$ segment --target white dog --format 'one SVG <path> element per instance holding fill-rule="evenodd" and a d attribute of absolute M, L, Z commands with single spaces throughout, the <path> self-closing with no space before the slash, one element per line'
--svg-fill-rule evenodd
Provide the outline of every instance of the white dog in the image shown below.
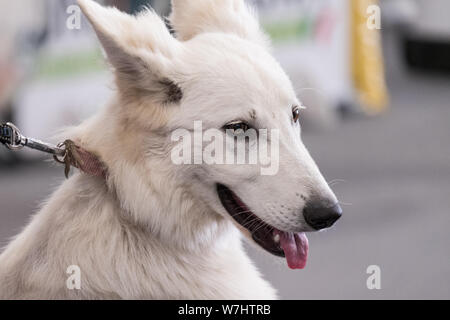
<path fill-rule="evenodd" d="M 274 255 L 285 256 L 290 268 L 303 268 L 307 257 L 308 243 L 304 232 L 330 227 L 342 213 L 337 201 L 301 141 L 298 119 L 300 106 L 289 79 L 269 53 L 268 42 L 252 12 L 242 0 L 173 0 L 170 21 L 176 36 L 171 35 L 162 19 L 149 9 L 135 18 L 112 8 L 105 8 L 90 0 L 79 0 L 79 5 L 92 24 L 114 71 L 117 90 L 115 98 L 102 112 L 65 134 L 81 146 L 96 154 L 107 167 L 109 176 L 105 179 L 82 173 L 73 174 L 49 199 L 24 230 L 9 244 L 0 257 L 0 299 L 275 299 L 276 291 L 263 279 L 242 248 L 241 235 Z M 279 169 L 276 175 L 260 175 L 259 165 L 175 165 L 171 159 L 171 133 L 180 127 L 192 132 L 195 121 L 202 121 L 204 129 L 215 128 L 227 135 L 226 129 L 277 129 L 279 133 Z M 68 266 L 76 266 L 80 272 L 81 288 L 67 286 Z"/>

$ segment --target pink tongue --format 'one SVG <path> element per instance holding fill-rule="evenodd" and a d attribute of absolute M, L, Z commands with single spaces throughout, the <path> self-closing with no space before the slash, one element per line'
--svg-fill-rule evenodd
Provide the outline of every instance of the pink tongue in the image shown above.
<path fill-rule="evenodd" d="M 288 265 L 291 269 L 303 269 L 306 265 L 309 245 L 308 240 L 305 233 L 294 233 L 275 231 L 275 234 L 278 234 L 280 237 L 280 244 L 285 254 Z"/>

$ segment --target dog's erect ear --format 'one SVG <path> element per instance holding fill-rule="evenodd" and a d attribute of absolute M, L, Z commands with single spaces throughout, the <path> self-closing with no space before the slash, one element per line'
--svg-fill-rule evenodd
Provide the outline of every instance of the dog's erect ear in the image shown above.
<path fill-rule="evenodd" d="M 91 23 L 106 53 L 109 62 L 115 71 L 118 88 L 123 97 L 145 95 L 159 102 L 175 102 L 181 99 L 181 91 L 172 79 L 174 74 L 173 59 L 182 44 L 171 35 L 164 23 L 154 12 L 148 10 L 135 17 L 122 12 L 115 8 L 106 8 L 91 0 L 78 0 L 78 4 Z"/>
<path fill-rule="evenodd" d="M 243 0 L 172 0 L 172 12 L 169 18 L 171 24 L 177 35 L 177 38 L 181 40 L 188 40 L 199 34 L 209 32 L 214 32 L 233 33 L 245 39 L 264 45 L 268 45 L 268 37 L 262 32 L 255 13 Z"/>

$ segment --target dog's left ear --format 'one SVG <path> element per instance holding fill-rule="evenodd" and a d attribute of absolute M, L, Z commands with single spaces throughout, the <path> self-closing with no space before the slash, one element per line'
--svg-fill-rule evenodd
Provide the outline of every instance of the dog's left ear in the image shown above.
<path fill-rule="evenodd" d="M 106 8 L 91 0 L 78 0 L 78 4 L 91 23 L 106 53 L 108 60 L 115 72 L 117 85 L 122 98 L 141 96 L 147 97 L 158 103 L 173 103 L 179 101 L 182 97 L 182 92 L 173 79 L 176 73 L 173 64 L 173 58 L 181 48 L 182 44 L 170 34 L 164 22 L 153 12 L 148 10 L 137 16 L 132 16 L 122 12 L 115 8 Z"/>

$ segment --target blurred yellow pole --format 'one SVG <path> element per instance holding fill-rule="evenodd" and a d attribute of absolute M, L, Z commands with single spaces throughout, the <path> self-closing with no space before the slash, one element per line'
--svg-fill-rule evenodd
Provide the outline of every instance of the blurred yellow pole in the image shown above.
<path fill-rule="evenodd" d="M 352 69 L 354 85 L 358 93 L 361 104 L 367 113 L 374 114 L 382 112 L 387 108 L 388 100 L 388 96 L 384 73 L 384 65 L 380 30 L 373 27 L 374 18 L 369 16 L 368 8 L 372 8 L 379 9 L 379 7 L 370 7 L 378 4 L 377 0 L 351 0 L 352 34 Z"/>

